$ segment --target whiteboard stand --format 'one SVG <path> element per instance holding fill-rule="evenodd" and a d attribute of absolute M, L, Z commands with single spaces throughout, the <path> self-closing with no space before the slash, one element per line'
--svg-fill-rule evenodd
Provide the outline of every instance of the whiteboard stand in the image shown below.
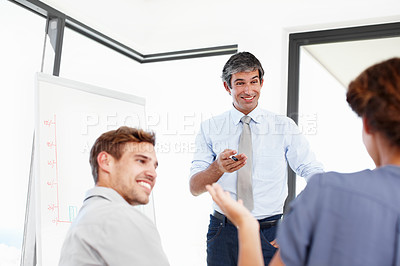
<path fill-rule="evenodd" d="M 35 163 L 34 158 L 35 136 L 35 131 L 34 133 L 32 148 L 31 162 L 28 185 L 27 201 L 25 217 L 25 222 L 22 248 L 21 255 L 21 266 L 34 266 L 37 264 L 36 253 L 36 232 L 35 189 L 35 183 L 36 183 L 34 174 L 35 172 L 34 167 Z M 45 37 L 43 49 L 41 72 L 51 73 L 57 77 L 59 74 L 62 47 L 63 35 L 65 24 L 65 18 L 53 18 L 47 17 L 45 29 Z"/>
<path fill-rule="evenodd" d="M 30 169 L 29 178 L 28 188 L 26 209 L 25 218 L 25 223 L 23 241 L 21 256 L 21 266 L 29 266 L 36 265 L 36 235 L 35 231 L 36 226 L 35 219 L 36 215 L 35 210 L 35 201 L 34 197 L 35 193 L 34 168 L 35 162 L 34 164 L 35 141 L 35 134 L 33 134 L 32 149 Z"/>
<path fill-rule="evenodd" d="M 49 266 L 57 265 L 63 243 L 69 227 L 78 213 L 84 199 L 85 192 L 93 187 L 94 183 L 88 161 L 90 149 L 95 141 L 102 133 L 123 126 L 127 126 L 146 129 L 145 99 L 132 95 L 41 73 L 37 73 L 36 77 L 35 100 L 35 138 L 32 159 L 32 172 L 30 182 L 29 209 L 27 215 L 23 266 Z M 134 206 L 155 223 L 155 218 L 153 193 L 148 205 Z M 29 250 L 35 250 L 32 255 Z"/>

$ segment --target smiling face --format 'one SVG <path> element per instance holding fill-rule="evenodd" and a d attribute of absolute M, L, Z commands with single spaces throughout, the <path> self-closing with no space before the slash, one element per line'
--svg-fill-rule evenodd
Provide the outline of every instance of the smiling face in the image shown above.
<path fill-rule="evenodd" d="M 259 96 L 260 98 L 260 91 L 264 81 L 259 79 L 259 72 L 260 71 L 256 70 L 251 72 L 240 72 L 233 74 L 231 78 L 231 84 L 230 89 L 226 81 L 224 84 L 226 90 L 232 97 L 234 107 L 241 112 L 246 115 L 250 113 L 250 112 L 257 107 Z"/>
<path fill-rule="evenodd" d="M 158 163 L 153 144 L 146 142 L 129 142 L 124 145 L 123 154 L 118 161 L 114 157 L 110 156 L 109 174 L 109 187 L 117 191 L 128 203 L 132 205 L 147 204 L 149 201 L 149 197 L 156 181 L 156 170 Z"/>

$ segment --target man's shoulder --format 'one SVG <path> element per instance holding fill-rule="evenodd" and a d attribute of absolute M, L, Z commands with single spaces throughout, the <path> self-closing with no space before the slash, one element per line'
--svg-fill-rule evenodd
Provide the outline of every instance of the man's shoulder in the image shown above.
<path fill-rule="evenodd" d="M 290 123 L 294 123 L 294 121 L 289 117 L 283 114 L 279 114 L 262 108 L 257 108 L 257 112 L 255 114 L 256 118 L 257 118 L 273 122 Z"/>
<path fill-rule="evenodd" d="M 116 236 L 127 233 L 138 232 L 145 228 L 148 230 L 153 229 L 153 222 L 147 216 L 137 209 L 132 206 L 127 206 L 126 204 L 118 203 L 111 204 L 100 204 L 102 205 L 93 204 L 88 206 L 84 206 L 69 229 L 71 234 L 85 238 L 85 236 L 96 236 L 97 240 L 101 238 L 105 235 L 116 235 Z"/>
<path fill-rule="evenodd" d="M 211 114 L 209 118 L 205 119 L 203 122 L 215 120 L 219 120 L 229 118 L 231 113 L 231 110 L 228 110 L 222 113 L 216 114 L 215 115 L 213 114 Z"/>
<path fill-rule="evenodd" d="M 231 122 L 231 111 L 229 110 L 222 113 L 216 115 L 212 115 L 206 119 L 204 119 L 201 123 L 201 127 L 204 129 L 202 130 L 209 128 L 219 128 L 227 125 L 227 124 Z"/>
<path fill-rule="evenodd" d="M 98 213 L 95 214 L 95 209 L 90 209 L 78 216 L 77 219 L 70 228 L 65 239 L 63 248 L 66 254 L 70 254 L 78 249 L 82 251 L 82 256 L 87 256 L 94 257 L 98 254 L 101 254 L 101 258 L 108 262 L 112 261 L 115 263 L 106 263 L 112 265 L 121 265 L 121 261 L 133 261 L 140 265 L 142 264 L 145 258 L 149 261 L 158 262 L 150 265 L 161 265 L 160 260 L 163 264 L 168 265 L 167 260 L 162 250 L 159 234 L 153 222 L 144 214 L 132 206 L 127 206 L 119 203 L 105 205 L 98 209 Z M 138 251 L 141 247 L 140 256 L 135 255 L 131 252 L 127 253 L 124 249 Z M 90 249 L 80 248 L 85 246 L 90 246 Z M 147 257 L 151 251 L 152 257 Z M 158 249 L 156 251 L 150 248 Z M 92 207 L 97 207 L 93 204 Z"/>

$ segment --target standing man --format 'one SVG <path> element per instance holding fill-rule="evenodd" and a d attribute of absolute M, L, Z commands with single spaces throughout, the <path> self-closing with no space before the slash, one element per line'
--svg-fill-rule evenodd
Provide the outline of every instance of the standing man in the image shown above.
<path fill-rule="evenodd" d="M 244 204 L 259 222 L 262 247 L 265 265 L 267 265 L 275 252 L 274 241 L 278 223 L 282 215 L 284 203 L 288 193 L 287 188 L 287 163 L 299 175 L 308 179 L 311 175 L 323 171 L 322 165 L 316 161 L 307 141 L 301 134 L 295 123 L 289 118 L 261 109 L 258 105 L 258 101 L 263 83 L 264 71 L 258 59 L 250 53 L 242 52 L 231 56 L 223 68 L 222 77 L 225 90 L 232 96 L 233 106 L 231 110 L 203 122 L 199 133 L 196 139 L 196 151 L 192 163 L 190 177 L 190 189 L 192 194 L 196 196 L 206 191 L 206 186 L 216 182 L 236 200 L 241 198 Z M 237 229 L 226 217 L 219 207 L 214 203 L 214 211 L 210 218 L 210 222 L 207 237 L 207 262 L 209 266 L 224 265 L 237 265 L 238 260 L 238 248 Z"/>
<path fill-rule="evenodd" d="M 160 236 L 153 222 L 132 206 L 147 204 L 156 180 L 156 170 L 158 163 L 154 149 L 155 141 L 155 135 L 139 129 L 122 127 L 117 130 L 113 130 L 105 133 L 98 138 L 91 150 L 90 157 L 90 162 L 92 169 L 92 173 L 96 186 L 88 191 L 82 207 L 78 215 L 68 231 L 61 253 L 59 266 L 102 265 L 118 266 L 131 265 L 165 266 L 169 264 L 161 244 Z"/>

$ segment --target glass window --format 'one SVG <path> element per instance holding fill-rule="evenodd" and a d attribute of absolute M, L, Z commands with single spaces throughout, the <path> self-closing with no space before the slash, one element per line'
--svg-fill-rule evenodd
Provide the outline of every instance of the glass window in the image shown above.
<path fill-rule="evenodd" d="M 22 245 L 27 194 L 34 129 L 34 115 L 33 111 L 34 97 L 34 81 L 35 73 L 40 71 L 46 23 L 45 19 L 8 1 L 0 1 L 0 32 L 2 40 L 0 44 L 0 68 L 2 87 L 2 94 L 0 98 L 0 110 L 2 125 L 0 136 L 2 140 L 2 151 L 0 155 L 2 173 L 0 191 L 0 209 L 2 210 L 0 222 L 0 265 L 19 265 L 20 255 Z"/>
<path fill-rule="evenodd" d="M 140 76 L 139 72 L 141 68 L 141 64 L 130 58 L 121 54 L 74 31 L 65 27 L 64 34 L 60 72 L 60 77 L 74 80 L 101 87 L 124 92 L 140 95 L 140 88 L 137 87 L 135 80 L 139 80 Z"/>
<path fill-rule="evenodd" d="M 375 168 L 373 161 L 369 156 L 362 142 L 361 134 L 362 130 L 362 121 L 351 109 L 346 101 L 346 96 L 347 88 L 345 88 L 322 66 L 301 47 L 300 59 L 299 104 L 299 127 L 308 140 L 319 161 L 324 165 L 325 171 L 352 172 L 359 171 L 368 168 L 372 169 Z M 305 181 L 302 177 L 297 177 L 296 188 L 296 194 L 299 194 L 305 186 Z"/>

